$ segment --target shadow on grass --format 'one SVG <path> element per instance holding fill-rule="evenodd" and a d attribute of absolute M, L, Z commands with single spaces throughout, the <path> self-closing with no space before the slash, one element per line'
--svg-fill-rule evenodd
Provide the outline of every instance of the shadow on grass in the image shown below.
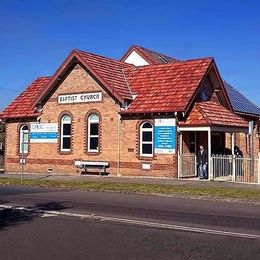
<path fill-rule="evenodd" d="M 48 202 L 46 203 L 38 203 L 33 206 L 29 207 L 25 209 L 11 208 L 0 208 L 0 231 L 9 228 L 31 221 L 32 221 L 40 217 L 45 213 L 41 211 L 51 211 L 49 210 L 56 211 L 71 208 L 70 206 L 66 206 L 66 202 Z M 0 201 L 1 204 L 7 203 L 7 201 Z"/>

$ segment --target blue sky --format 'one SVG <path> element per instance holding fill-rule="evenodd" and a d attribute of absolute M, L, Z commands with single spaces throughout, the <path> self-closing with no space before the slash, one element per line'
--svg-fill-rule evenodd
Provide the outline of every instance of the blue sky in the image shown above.
<path fill-rule="evenodd" d="M 0 1 L 0 111 L 34 79 L 39 76 L 52 75 L 73 48 L 80 49 L 118 59 L 122 56 L 129 46 L 137 44 L 180 59 L 185 59 L 208 56 L 214 56 L 222 77 L 256 104 L 260 105 L 260 1 L 254 0 L 228 0 L 209 1 L 201 0 L 141 1 L 123 1 L 44 0 L 21 0 Z"/>

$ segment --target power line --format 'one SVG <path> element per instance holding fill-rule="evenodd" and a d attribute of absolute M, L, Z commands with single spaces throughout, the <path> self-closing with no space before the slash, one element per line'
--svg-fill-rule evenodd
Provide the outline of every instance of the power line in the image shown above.
<path fill-rule="evenodd" d="M 0 87 L 0 89 L 1 89 L 14 92 L 21 92 L 19 90 L 9 89 L 11 88 Z"/>

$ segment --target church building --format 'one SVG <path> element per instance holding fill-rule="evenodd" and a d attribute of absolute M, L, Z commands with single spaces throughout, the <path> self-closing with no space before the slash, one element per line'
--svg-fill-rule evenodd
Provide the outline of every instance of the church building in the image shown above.
<path fill-rule="evenodd" d="M 195 154 L 201 144 L 205 147 L 209 157 L 213 154 L 221 153 L 228 145 L 232 152 L 237 135 L 248 135 L 248 120 L 242 115 L 235 112 L 226 88 L 213 57 L 187 60 L 180 60 L 137 46 L 132 46 L 120 60 L 110 58 L 75 49 L 68 56 L 53 75 L 36 79 L 0 114 L 0 118 L 5 122 L 5 141 L 4 168 L 6 173 L 17 173 L 21 171 L 21 164 L 25 173 L 67 174 L 78 175 L 85 171 L 90 172 L 99 167 L 110 175 L 119 176 L 183 177 L 185 169 L 181 168 L 187 154 Z"/>

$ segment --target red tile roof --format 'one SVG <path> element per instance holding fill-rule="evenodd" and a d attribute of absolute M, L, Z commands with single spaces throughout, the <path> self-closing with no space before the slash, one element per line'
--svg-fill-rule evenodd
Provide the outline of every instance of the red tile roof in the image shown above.
<path fill-rule="evenodd" d="M 195 103 L 195 104 L 185 121 L 181 121 L 179 125 L 182 126 L 196 126 L 200 125 L 211 126 L 211 125 L 218 126 L 224 126 L 241 127 L 245 128 L 248 127 L 248 122 L 239 116 L 233 113 L 224 107 L 214 102 L 210 101 L 203 101 L 205 102 L 201 102 Z"/>
<path fill-rule="evenodd" d="M 127 78 L 130 86 L 131 86 L 133 93 L 136 97 L 127 110 L 123 111 L 122 114 L 144 113 L 185 111 L 195 92 L 198 88 L 213 61 L 213 58 L 201 58 L 203 59 L 190 60 L 181 62 L 171 63 L 160 65 L 154 65 L 139 67 L 134 70 L 127 70 Z"/>
<path fill-rule="evenodd" d="M 130 55 L 132 51 L 135 51 L 140 55 L 151 65 L 160 64 L 164 64 L 166 63 L 180 61 L 176 59 L 160 53 L 156 52 L 140 46 L 134 45 L 132 45 L 120 60 L 123 61 Z"/>
<path fill-rule="evenodd" d="M 46 86 L 51 79 L 51 77 L 39 77 L 30 84 L 19 96 L 15 98 L 11 104 L 0 114 L 0 118 L 4 119 L 9 118 L 9 119 L 22 118 L 26 118 L 37 117 L 38 113 L 33 105 L 34 102 L 39 94 Z"/>
<path fill-rule="evenodd" d="M 111 59 L 77 50 L 74 50 L 64 62 L 52 77 L 44 77 L 36 79 L 30 86 L 7 107 L 0 116 L 3 118 L 11 118 L 34 117 L 38 115 L 35 109 L 36 104 L 44 99 L 50 92 L 56 81 L 68 65 L 68 68 L 75 58 L 79 60 L 104 86 L 111 94 L 121 102 L 136 96 L 128 108 L 121 114 L 152 113 L 186 111 L 194 96 L 201 82 L 207 73 L 213 62 L 213 58 L 205 58 L 157 65 L 153 65 L 138 67 Z"/>
<path fill-rule="evenodd" d="M 79 50 L 74 50 L 82 59 L 87 67 L 89 67 L 101 77 L 106 83 L 106 85 L 110 87 L 112 91 L 112 95 L 116 93 L 123 99 L 121 100 L 128 99 L 132 99 L 132 94 L 130 89 L 127 84 L 123 69 L 127 68 L 131 68 L 135 66 L 122 62 L 113 59 L 90 53 Z"/>
<path fill-rule="evenodd" d="M 52 79 L 47 86 L 45 90 L 40 93 L 39 97 L 36 101 L 34 105 L 38 103 L 42 103 L 56 84 L 57 80 L 59 80 L 62 74 L 64 74 L 74 61 L 79 61 L 103 86 L 115 99 L 122 103 L 127 99 L 132 99 L 132 94 L 130 89 L 126 81 L 124 73 L 124 68 L 130 68 L 134 67 L 133 65 L 121 62 L 113 59 L 90 53 L 79 50 L 73 50 L 54 74 Z"/>

